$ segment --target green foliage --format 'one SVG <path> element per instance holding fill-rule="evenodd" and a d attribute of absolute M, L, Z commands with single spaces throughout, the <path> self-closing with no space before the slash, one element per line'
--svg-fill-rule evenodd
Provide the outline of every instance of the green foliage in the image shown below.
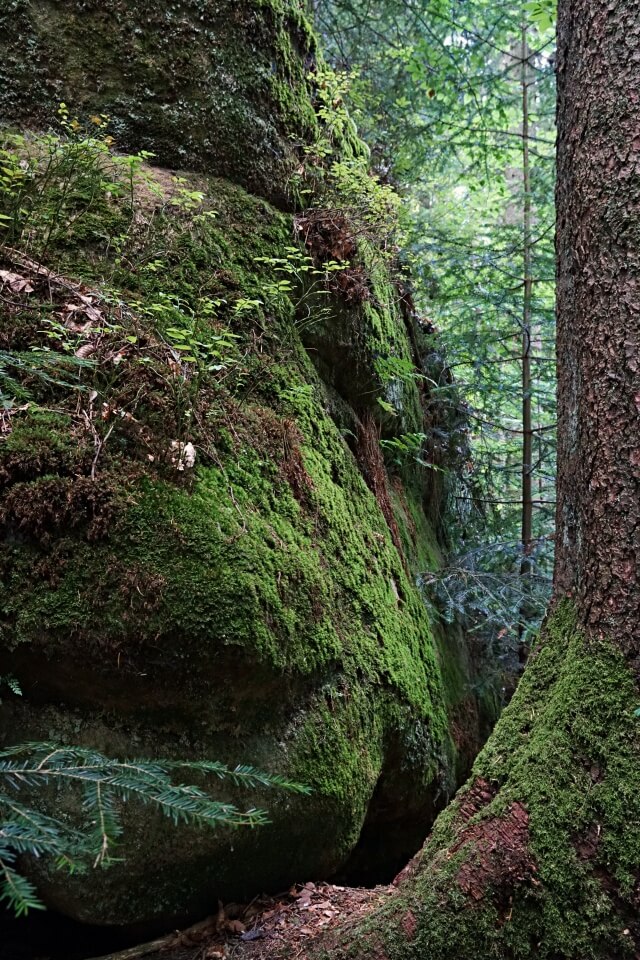
<path fill-rule="evenodd" d="M 524 8 L 530 16 L 532 22 L 537 26 L 540 31 L 545 32 L 554 26 L 556 15 L 556 0 L 531 0 L 531 2 L 526 3 Z"/>
<path fill-rule="evenodd" d="M 517 542 L 509 543 L 501 539 L 493 542 L 488 538 L 488 542 L 451 559 L 441 570 L 425 573 L 422 578 L 425 597 L 436 615 L 442 617 L 446 623 L 463 622 L 470 633 L 491 638 L 490 642 L 492 658 L 498 661 L 508 655 L 514 637 L 518 637 L 521 643 L 532 645 L 548 605 L 549 595 L 548 579 L 540 570 L 536 553 L 531 554 L 534 570 L 526 580 L 520 575 L 521 552 Z"/>
<path fill-rule="evenodd" d="M 1 254 L 10 269 L 0 271 L 4 303 L 25 350 L 0 350 L 0 402 L 6 411 L 65 399 L 75 405 L 70 389 L 83 394 L 79 409 L 92 434 L 98 457 L 109 438 L 116 446 L 122 429 L 130 430 L 140 409 L 149 399 L 136 383 L 145 383 L 156 404 L 172 408 L 172 415 L 154 427 L 170 435 L 148 454 L 151 461 L 170 462 L 183 472 L 185 445 L 191 449 L 189 466 L 193 466 L 198 427 L 204 414 L 197 404 L 201 390 L 233 381 L 234 390 L 241 387 L 244 372 L 238 334 L 231 329 L 232 322 L 263 305 L 258 299 L 235 295 L 231 301 L 217 292 L 166 289 L 162 279 L 171 261 L 179 258 L 188 219 L 191 243 L 211 231 L 217 213 L 203 206 L 204 194 L 181 177 L 173 177 L 168 191 L 159 185 L 146 163 L 151 154 L 118 155 L 107 131 L 109 118 L 97 115 L 84 124 L 70 116 L 65 104 L 59 109 L 60 133 L 4 136 L 4 177 L 0 182 L 0 207 L 4 212 Z M 64 277 L 64 272 L 44 265 L 52 257 L 83 267 L 90 277 L 98 263 L 103 274 L 99 292 Z M 126 281 L 126 300 L 120 290 Z M 166 399 L 158 393 L 160 383 Z"/>
<path fill-rule="evenodd" d="M 399 196 L 392 186 L 383 182 L 371 169 L 369 151 L 363 141 L 358 138 L 355 124 L 347 107 L 346 98 L 355 75 L 335 71 L 321 62 L 315 72 L 315 110 L 319 121 L 316 138 L 304 146 L 305 161 L 291 180 L 296 193 L 310 206 L 337 210 L 351 223 L 354 236 L 367 236 L 381 250 L 390 249 L 397 238 L 401 205 Z"/>
<path fill-rule="evenodd" d="M 122 833 L 121 810 L 123 801 L 134 800 L 148 804 L 170 818 L 174 824 L 191 823 L 209 827 L 254 827 L 268 822 L 265 811 L 252 807 L 241 811 L 235 804 L 216 801 L 200 787 L 172 780 L 176 774 L 212 776 L 242 788 L 277 788 L 302 794 L 310 793 L 307 787 L 244 765 L 231 769 L 220 763 L 210 761 L 114 760 L 95 751 L 76 747 L 64 747 L 49 743 L 25 743 L 0 751 L 0 896 L 18 916 L 43 906 L 32 883 L 16 867 L 17 858 L 23 855 L 54 857 L 59 867 L 83 871 L 90 860 L 94 866 L 108 866 L 113 859 L 112 852 Z M 83 824 L 73 825 L 63 818 L 42 813 L 38 807 L 38 794 L 51 785 L 59 785 L 66 790 L 77 788 L 82 792 Z"/>
<path fill-rule="evenodd" d="M 411 459 L 422 466 L 433 467 L 433 465 L 425 461 L 422 457 L 422 453 L 427 437 L 426 433 L 418 432 L 413 433 L 409 433 L 388 439 L 383 439 L 379 442 L 382 448 L 392 454 L 394 462 L 401 466 L 407 459 Z"/>
<path fill-rule="evenodd" d="M 4 687 L 16 696 L 21 696 L 22 694 L 21 688 L 19 683 L 13 675 L 6 675 L 4 676 L 0 676 L 0 693 L 3 687 Z M 2 702 L 0 695 L 0 703 Z"/>
<path fill-rule="evenodd" d="M 446 524 L 451 536 L 451 562 L 437 591 L 445 611 L 457 610 L 475 631 L 485 616 L 487 640 L 504 631 L 513 644 L 535 633 L 550 586 L 553 551 L 555 452 L 555 409 L 553 249 L 553 182 L 555 89 L 552 57 L 551 0 L 510 7 L 432 0 L 423 5 L 391 0 L 372 6 L 359 0 L 322 0 L 315 6 L 333 66 L 341 80 L 339 92 L 372 148 L 373 167 L 382 178 L 398 184 L 403 199 L 404 237 L 417 310 L 435 325 L 452 377 L 437 386 L 440 407 L 467 414 L 467 439 L 449 444 L 461 451 L 455 481 L 451 478 Z M 534 529 L 530 555 L 531 577 L 516 583 L 524 554 L 521 542 L 522 353 L 524 208 L 522 122 L 523 68 L 526 74 L 529 104 L 530 201 L 534 225 L 531 249 L 533 285 L 531 304 L 534 442 Z M 391 415 L 394 400 L 388 395 L 382 401 Z M 526 45 L 525 68 L 522 55 L 523 31 Z"/>
<path fill-rule="evenodd" d="M 106 200 L 119 215 L 113 233 L 81 216 L 44 251 L 44 264 L 5 247 L 0 253 L 35 289 L 6 290 L 7 342 L 47 346 L 57 357 L 72 358 L 91 348 L 90 364 L 81 370 L 82 393 L 29 382 L 34 396 L 27 409 L 15 411 L 0 445 L 0 469 L 8 479 L 0 504 L 3 523 L 21 528 L 20 542 L 5 539 L 0 570 L 3 643 L 9 651 L 18 643 L 26 660 L 56 651 L 56 663 L 81 651 L 88 676 L 106 678 L 90 692 L 97 703 L 108 703 L 114 688 L 136 701 L 140 663 L 180 707 L 174 722 L 206 754 L 211 732 L 230 729 L 229 703 L 242 703 L 242 723 L 267 767 L 286 743 L 287 770 L 321 792 L 303 861 L 337 864 L 352 850 L 392 735 L 407 778 L 423 799 L 436 777 L 443 790 L 453 790 L 454 751 L 446 711 L 460 695 L 443 682 L 427 611 L 390 534 L 389 526 L 344 437 L 358 429 L 348 399 L 319 377 L 301 339 L 309 327 L 323 327 L 332 344 L 341 325 L 364 373 L 367 403 L 393 392 L 399 433 L 419 430 L 422 414 L 408 336 L 384 257 L 376 258 L 370 225 L 353 241 L 347 228 L 337 236 L 351 250 L 344 256 L 294 245 L 294 220 L 225 181 L 193 179 L 177 184 L 143 165 L 139 174 L 157 178 L 160 196 L 141 179 L 134 185 L 133 217 L 127 193 Z M 133 922 L 142 909 L 155 917 L 161 908 L 150 893 L 124 899 L 120 868 L 114 867 L 105 879 L 99 907 L 106 922 Z M 437 552 L 417 484 L 398 499 L 398 518 L 406 518 L 406 551 Z M 366 300 L 351 307 L 335 288 L 356 262 Z M 159 741 L 157 755 L 167 752 L 156 713 L 142 711 L 131 727 Z M 279 808 L 265 842 L 267 849 L 287 832 L 289 815 Z M 64 742 L 73 742 L 64 707 L 58 709 L 51 726 Z M 96 880 L 69 880 L 70 897 L 93 897 Z M 140 869 L 140 848 L 121 837 L 131 875 Z M 180 909 L 180 883 L 169 878 L 166 909 Z M 205 859 L 193 838 L 185 837 L 184 863 Z M 104 727 L 94 714 L 85 735 L 100 743 Z M 211 697 L 211 671 L 225 679 L 220 696 Z M 208 851 L 228 850 L 218 838 L 202 840 Z M 304 696 L 306 705 L 299 725 L 288 722 Z M 224 870 L 236 877 L 242 868 L 225 855 Z M 186 205 L 169 200 L 205 190 Z M 275 711 L 272 690 L 285 691 Z M 55 887 L 64 881 L 40 867 Z M 74 229 L 84 230 L 83 244 L 75 244 Z M 63 563 L 50 559 L 63 543 Z M 415 523 L 421 524 L 420 545 L 414 542 Z M 334 735 L 326 737 L 328 710 Z"/>
<path fill-rule="evenodd" d="M 316 43 L 302 4 L 272 0 L 194 0 L 183 9 L 171 4 L 122 5 L 118 0 L 109 0 L 97 5 L 75 0 L 50 8 L 45 18 L 37 1 L 11 0 L 0 7 L 0 61 L 3 73 L 0 94 L 0 114 L 9 124 L 41 130 L 57 107 L 56 93 L 70 104 L 83 103 L 85 111 L 112 117 L 112 131 L 125 151 L 138 144 L 156 153 L 158 165 L 175 170 L 198 170 L 230 179 L 283 206 L 288 203 L 286 180 L 297 163 L 297 143 L 312 135 L 315 124 L 304 60 L 313 57 Z M 21 46 L 30 50 L 29 69 L 19 53 Z M 191 184 L 189 191 L 200 190 L 200 184 Z"/>
<path fill-rule="evenodd" d="M 135 155 L 120 156 L 113 152 L 113 139 L 107 132 L 108 117 L 93 117 L 86 126 L 75 118 L 71 121 L 67 106 L 62 104 L 59 110 L 60 132 L 29 135 L 3 133 L 0 154 L 0 235 L 4 243 L 20 247 L 26 253 L 42 260 L 49 248 L 67 243 L 78 244 L 89 235 L 98 234 L 106 240 L 109 236 L 130 229 L 133 217 L 133 198 L 136 186 L 141 182 L 152 188 L 151 180 L 142 173 L 143 163 L 153 155 L 145 151 Z"/>
<path fill-rule="evenodd" d="M 80 379 L 80 369 L 92 366 L 90 362 L 77 357 L 63 357 L 45 348 L 33 348 L 29 353 L 19 353 L 0 350 L 0 407 L 6 411 L 11 410 L 17 402 L 24 402 L 32 399 L 32 391 L 28 385 L 30 381 L 76 390 L 83 389 Z"/>

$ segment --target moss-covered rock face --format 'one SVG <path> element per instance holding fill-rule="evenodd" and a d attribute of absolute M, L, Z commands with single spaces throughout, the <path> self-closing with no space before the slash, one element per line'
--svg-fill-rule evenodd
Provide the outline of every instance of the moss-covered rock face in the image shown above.
<path fill-rule="evenodd" d="M 46 903 L 84 921 L 105 924 L 165 923 L 208 910 L 216 898 L 237 899 L 305 877 L 329 876 L 351 859 L 356 870 L 387 868 L 413 851 L 468 765 L 481 734 L 469 656 L 458 638 L 434 631 L 415 576 L 439 559 L 426 471 L 409 462 L 389 469 L 378 440 L 427 429 L 419 330 L 399 299 L 374 237 L 352 246 L 336 277 L 296 243 L 293 219 L 266 201 L 284 196 L 285 134 L 312 124 L 302 78 L 303 58 L 311 44 L 298 5 L 277 2 L 136 4 L 141 24 L 130 22 L 129 4 L 74 3 L 0 3 L 2 36 L 27 38 L 39 68 L 28 83 L 6 53 L 3 110 L 13 120 L 37 120 L 60 95 L 112 116 L 120 143 L 151 149 L 164 161 L 227 172 L 229 179 L 168 172 L 113 155 L 98 123 L 93 140 L 67 118 L 66 137 L 10 139 L 0 203 L 9 244 L 0 248 L 3 288 L 0 329 L 0 385 L 5 401 L 0 413 L 0 674 L 18 678 L 23 697 L 2 696 L 0 723 L 3 741 L 42 739 L 93 746 L 108 754 L 246 762 L 306 783 L 314 794 L 250 797 L 271 812 L 269 827 L 232 834 L 178 829 L 129 803 L 121 865 L 71 878 L 42 863 L 30 867 Z M 78 798 L 63 791 L 48 796 L 58 814 L 79 817 Z M 341 346 L 333 363 L 332 338 Z"/>
<path fill-rule="evenodd" d="M 359 411 L 319 377 L 301 341 L 296 321 L 296 294 L 278 294 L 272 259 L 289 255 L 292 224 L 266 203 L 223 181 L 200 182 L 216 215 L 146 212 L 165 260 L 151 271 L 141 250 L 135 267 L 115 267 L 96 245 L 51 253 L 61 271 L 73 266 L 85 281 L 76 289 L 102 312 L 100 359 L 88 373 L 87 391 L 76 395 L 55 384 L 30 384 L 41 401 L 19 404 L 7 417 L 0 448 L 2 553 L 0 594 L 1 669 L 18 677 L 25 696 L 3 704 L 3 735 L 92 744 L 114 755 L 216 757 L 231 763 L 245 761 L 294 776 L 314 789 L 312 798 L 259 798 L 271 809 L 272 826 L 234 837 L 179 831 L 132 809 L 123 865 L 77 881 L 51 873 L 39 878 L 48 903 L 86 921 L 129 924 L 206 908 L 212 896 L 238 897 L 303 876 L 329 875 L 345 862 L 357 844 L 375 788 L 395 826 L 415 819 L 423 830 L 454 785 L 456 756 L 447 714 L 462 692 L 446 688 L 427 611 L 409 573 L 411 552 L 438 552 L 415 490 L 395 495 L 407 553 L 399 552 L 379 501 L 388 480 L 379 450 L 363 449 L 345 419 L 357 430 Z M 203 310 L 217 310 L 198 321 L 198 340 L 218 363 L 180 366 L 169 333 Z M 17 307 L 4 313 L 5 333 L 22 348 L 45 337 L 37 309 L 24 316 Z M 367 321 L 379 346 L 382 320 L 370 309 L 353 315 L 365 344 Z M 196 467 L 182 469 L 175 445 L 194 442 Z M 385 321 L 407 351 L 403 320 L 385 308 Z M 97 335 L 64 329 L 75 352 Z M 56 281 L 35 279 L 30 306 Z M 367 462 L 378 484 L 378 500 L 362 476 Z M 408 499 L 422 518 L 421 536 L 409 515 Z M 71 297 L 66 274 L 61 300 Z M 169 322 L 157 307 L 170 304 Z M 221 341 L 225 356 L 212 356 Z"/>
<path fill-rule="evenodd" d="M 115 0 L 0 0 L 0 123 L 49 127 L 61 101 L 78 115 L 105 114 L 111 118 L 110 131 L 124 150 L 153 152 L 161 166 L 203 170 L 227 177 L 280 204 L 287 202 L 287 182 L 295 162 L 296 146 L 309 137 L 315 123 L 305 76 L 313 57 L 314 43 L 300 0 L 139 0 L 136 4 Z"/>

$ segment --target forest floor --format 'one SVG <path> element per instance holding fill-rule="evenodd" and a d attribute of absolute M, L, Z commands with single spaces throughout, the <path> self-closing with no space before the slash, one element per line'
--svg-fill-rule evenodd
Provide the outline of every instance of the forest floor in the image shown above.
<path fill-rule="evenodd" d="M 331 932 L 340 928 L 341 934 L 350 926 L 356 924 L 394 892 L 394 885 L 371 888 L 346 887 L 323 883 L 310 883 L 295 885 L 286 893 L 275 897 L 259 896 L 248 904 L 220 905 L 217 914 L 185 930 L 149 943 L 108 955 L 94 960 L 216 960 L 306 960 L 309 947 L 322 935 L 326 947 L 330 946 Z"/>

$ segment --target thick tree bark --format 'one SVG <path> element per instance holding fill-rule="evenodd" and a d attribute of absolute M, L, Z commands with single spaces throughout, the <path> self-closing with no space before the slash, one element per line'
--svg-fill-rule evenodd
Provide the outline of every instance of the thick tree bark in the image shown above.
<path fill-rule="evenodd" d="M 330 944 L 330 955 L 387 960 L 465 960 L 469 958 L 609 960 L 640 957 L 640 717 L 638 689 L 640 634 L 640 0 L 561 0 L 559 13 L 558 301 L 559 428 L 558 527 L 554 602 L 538 647 L 510 704 L 477 761 L 470 781 L 439 819 L 428 842 L 400 880 L 397 897 L 342 942 Z"/>
<path fill-rule="evenodd" d="M 640 648 L 640 167 L 640 2 L 629 0 L 618 3 L 573 0 L 561 6 L 558 35 L 558 178 L 557 201 L 559 401 L 558 488 L 558 517 L 556 593 L 574 595 L 581 622 L 591 630 L 615 639 L 638 671 Z"/>

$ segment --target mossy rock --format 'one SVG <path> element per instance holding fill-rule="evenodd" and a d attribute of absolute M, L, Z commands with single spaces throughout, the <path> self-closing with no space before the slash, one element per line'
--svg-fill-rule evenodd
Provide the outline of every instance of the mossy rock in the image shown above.
<path fill-rule="evenodd" d="M 479 741 L 477 710 L 468 711 L 468 744 L 462 747 L 452 724 L 471 695 L 472 670 L 464 643 L 436 631 L 414 579 L 421 568 L 439 563 L 439 550 L 425 505 L 425 487 L 415 470 L 389 477 L 373 431 L 364 447 L 355 435 L 368 409 L 312 363 L 296 313 L 297 291 L 278 292 L 272 261 L 292 251 L 292 218 L 225 179 L 186 177 L 185 184 L 207 195 L 197 213 L 170 204 L 170 177 L 150 170 L 164 194 L 158 199 L 143 186 L 130 245 L 116 260 L 110 237 L 81 217 L 82 245 L 67 238 L 45 254 L 53 273 L 33 275 L 29 321 L 3 301 L 4 341 L 15 333 L 20 350 L 43 339 L 43 318 L 90 304 L 104 316 L 97 328 L 60 333 L 67 356 L 91 346 L 94 366 L 79 368 L 77 390 L 66 380 L 25 380 L 32 398 L 10 412 L 0 442 L 0 673 L 17 677 L 24 696 L 3 698 L 0 719 L 3 740 L 42 739 L 93 746 L 110 755 L 218 759 L 231 764 L 245 762 L 307 783 L 313 796 L 268 795 L 249 798 L 270 809 L 271 826 L 232 834 L 185 830 L 128 804 L 121 865 L 71 878 L 45 864 L 29 867 L 47 903 L 85 922 L 124 925 L 170 923 L 209 910 L 212 903 L 281 888 L 300 878 L 329 876 L 346 864 L 369 828 L 394 836 L 391 848 L 368 860 L 360 847 L 356 863 L 379 867 L 410 853 L 456 786 Z M 366 310 L 341 305 L 332 320 L 343 331 L 351 315 L 364 365 L 381 353 L 407 361 L 413 354 L 405 321 L 379 271 Z M 420 391 L 410 377 L 404 406 L 409 424 L 419 425 Z M 60 814 L 78 816 L 77 800 L 62 792 L 49 800 Z M 173 337 L 179 324 L 195 355 L 181 362 Z M 185 466 L 178 451 L 193 443 L 195 466 Z M 372 377 L 373 386 L 384 399 L 385 383 Z M 330 328 L 332 318 L 323 310 L 317 321 Z M 18 256 L 11 269 L 30 269 Z"/>
<path fill-rule="evenodd" d="M 55 121 L 61 101 L 82 120 L 92 115 L 109 117 L 109 130 L 123 150 L 152 152 L 161 166 L 198 169 L 225 176 L 282 205 L 290 201 L 287 184 L 296 163 L 296 146 L 311 138 L 316 124 L 307 76 L 313 61 L 315 42 L 300 0 L 139 0 L 135 4 L 114 0 L 0 0 L 0 124 L 45 129 Z"/>

